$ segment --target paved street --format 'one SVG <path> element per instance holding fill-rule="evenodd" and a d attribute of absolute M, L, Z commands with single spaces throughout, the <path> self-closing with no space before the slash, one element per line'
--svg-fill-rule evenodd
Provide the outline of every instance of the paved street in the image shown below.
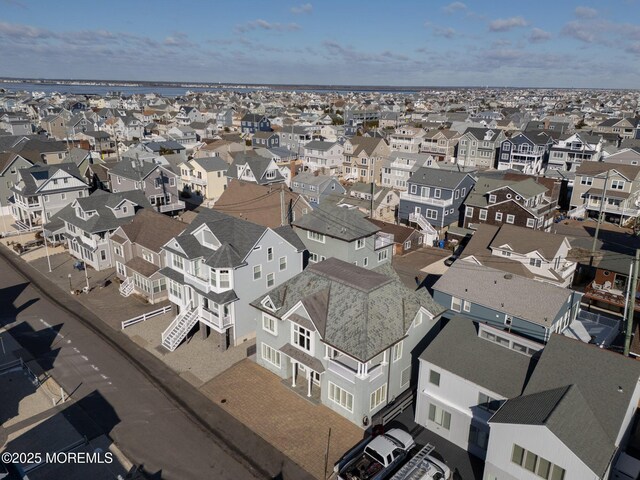
<path fill-rule="evenodd" d="M 217 407 L 146 351 L 132 344 L 123 334 L 114 332 L 95 317 L 75 300 L 52 285 L 36 272 L 26 271 L 64 304 L 62 308 L 41 295 L 20 276 L 4 258 L 0 255 L 0 305 L 0 322 L 39 362 L 73 398 L 100 398 L 98 402 L 84 401 L 86 412 L 95 424 L 118 444 L 126 456 L 151 472 L 162 472 L 162 478 L 173 479 L 227 478 L 243 479 L 272 477 L 282 473 L 282 478 L 304 478 L 305 473 L 280 453 Z M 179 393 L 174 397 L 156 387 L 159 383 Z M 108 339 L 115 340 L 132 358 L 127 358 Z M 70 312 L 89 318 L 89 328 Z M 146 375 L 133 364 L 139 360 Z M 178 403 L 190 414 L 184 414 Z"/>

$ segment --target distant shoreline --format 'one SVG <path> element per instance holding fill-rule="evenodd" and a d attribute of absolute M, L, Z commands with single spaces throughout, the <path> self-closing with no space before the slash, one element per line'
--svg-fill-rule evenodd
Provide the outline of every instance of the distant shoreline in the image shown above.
<path fill-rule="evenodd" d="M 141 87 L 146 88 L 171 88 L 225 90 L 232 89 L 252 91 L 259 90 L 272 90 L 291 91 L 295 90 L 322 91 L 387 92 L 391 93 L 416 92 L 434 90 L 478 90 L 482 89 L 497 90 L 521 90 L 525 89 L 538 90 L 561 90 L 568 91 L 572 90 L 581 91 L 589 90 L 594 91 L 634 91 L 634 89 L 604 88 L 539 87 L 476 86 L 408 86 L 386 85 L 322 85 L 300 84 L 257 84 L 226 82 L 176 82 L 152 81 L 102 80 L 41 79 L 0 77 L 0 85 L 5 84 L 25 84 L 49 86 L 91 86 L 121 88 Z"/>

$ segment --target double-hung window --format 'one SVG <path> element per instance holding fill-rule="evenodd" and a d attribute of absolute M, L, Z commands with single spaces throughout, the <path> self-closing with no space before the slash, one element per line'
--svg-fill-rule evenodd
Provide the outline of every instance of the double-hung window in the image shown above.
<path fill-rule="evenodd" d="M 307 352 L 311 352 L 311 346 L 312 332 L 298 324 L 294 323 L 292 330 L 292 343 L 299 348 Z"/>

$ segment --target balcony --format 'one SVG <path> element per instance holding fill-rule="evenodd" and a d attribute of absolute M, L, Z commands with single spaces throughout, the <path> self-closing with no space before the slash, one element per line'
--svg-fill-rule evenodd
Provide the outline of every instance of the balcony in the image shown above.
<path fill-rule="evenodd" d="M 205 280 L 193 275 L 194 274 L 185 273 L 184 276 L 185 283 L 194 287 L 200 291 L 205 293 L 209 291 L 209 281 Z"/>
<path fill-rule="evenodd" d="M 340 353 L 338 356 L 332 359 L 328 359 L 327 366 L 328 371 L 330 371 L 338 375 L 351 383 L 355 383 L 356 378 L 363 380 L 373 381 L 385 372 L 383 367 L 388 363 L 381 362 L 373 366 L 369 365 L 370 361 L 365 364 Z"/>
<path fill-rule="evenodd" d="M 622 205 L 618 205 L 606 203 L 603 208 L 603 212 L 628 216 L 638 216 L 640 213 L 640 209 L 633 207 L 627 207 Z M 585 205 L 587 210 L 591 210 L 600 211 L 600 202 L 598 201 L 589 200 Z"/>
<path fill-rule="evenodd" d="M 185 207 L 185 202 L 181 201 L 176 201 L 174 202 L 169 204 L 161 205 L 158 207 L 160 212 L 162 213 L 169 212 L 177 210 L 183 210 Z"/>
<path fill-rule="evenodd" d="M 619 290 L 609 289 L 605 289 L 603 286 L 593 283 L 585 289 L 584 298 L 591 300 L 603 302 L 619 308 L 624 308 L 625 302 L 625 293 Z M 634 308 L 635 311 L 640 311 L 640 302 L 636 302 Z M 640 293 L 636 295 L 637 299 Z"/>
<path fill-rule="evenodd" d="M 208 325 L 220 333 L 222 333 L 228 328 L 232 326 L 232 321 L 230 315 L 221 315 L 217 312 L 206 309 L 204 307 L 200 306 L 198 310 L 199 317 L 202 322 Z"/>
<path fill-rule="evenodd" d="M 375 237 L 374 245 L 374 249 L 377 250 L 384 248 L 394 243 L 394 235 L 382 232 L 378 232 Z"/>
<path fill-rule="evenodd" d="M 195 185 L 206 186 L 207 184 L 207 180 L 202 178 L 199 178 L 195 176 L 187 176 L 185 179 L 186 183 L 190 183 Z"/>
<path fill-rule="evenodd" d="M 327 366 L 328 371 L 332 372 L 352 383 L 355 383 L 357 372 L 351 368 L 336 360 L 330 359 Z"/>
<path fill-rule="evenodd" d="M 400 200 L 404 200 L 422 204 L 427 205 L 431 205 L 441 207 L 447 207 L 453 205 L 453 198 L 447 199 L 439 199 L 412 194 L 405 192 L 401 192 L 400 196 Z"/>

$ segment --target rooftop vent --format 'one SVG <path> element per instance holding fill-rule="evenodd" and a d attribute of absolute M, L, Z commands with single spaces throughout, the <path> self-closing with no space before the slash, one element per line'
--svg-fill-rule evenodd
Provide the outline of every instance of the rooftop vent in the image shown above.
<path fill-rule="evenodd" d="M 505 279 L 509 280 L 513 278 L 513 275 L 509 273 L 508 273 L 504 275 L 504 279 Z"/>

